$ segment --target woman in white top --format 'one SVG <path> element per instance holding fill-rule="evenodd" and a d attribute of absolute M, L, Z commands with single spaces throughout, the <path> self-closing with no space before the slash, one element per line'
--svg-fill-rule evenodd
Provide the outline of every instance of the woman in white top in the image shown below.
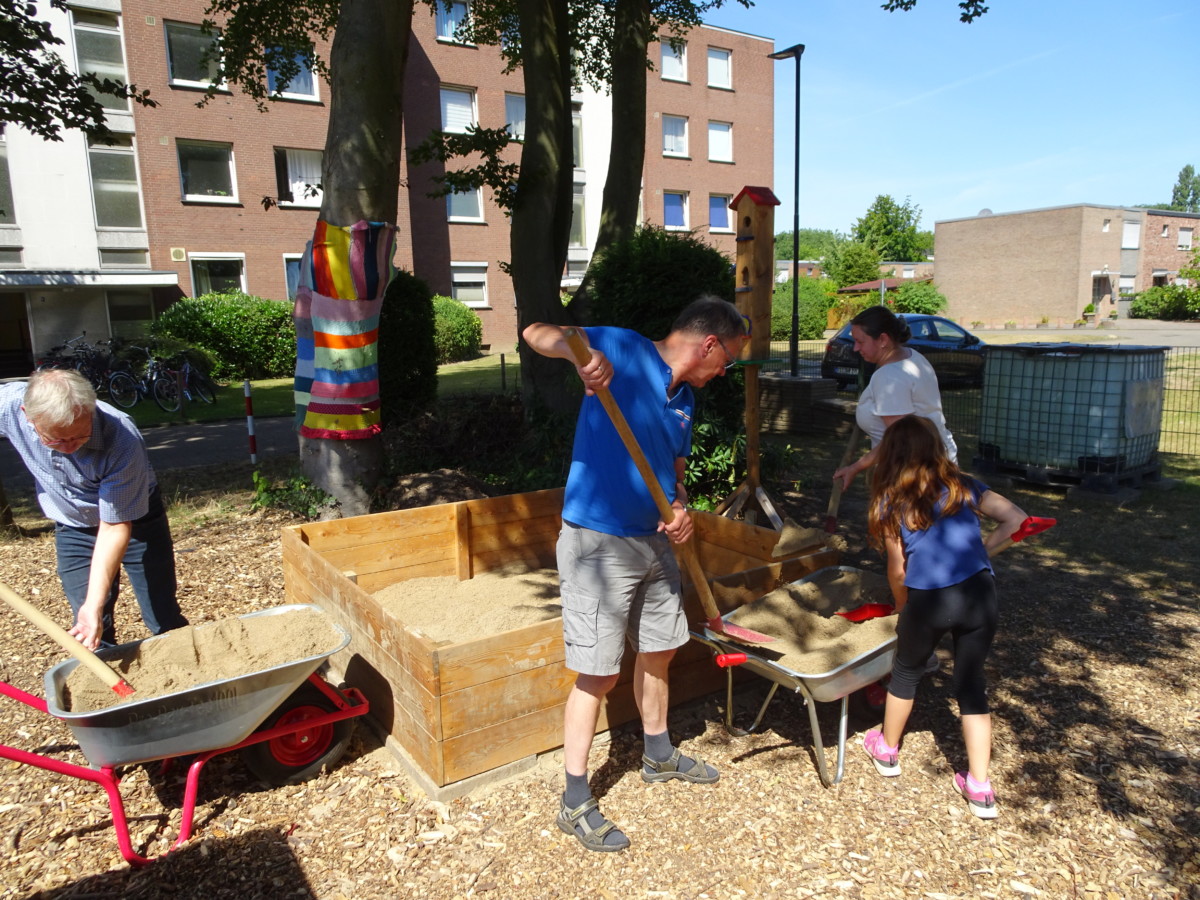
<path fill-rule="evenodd" d="M 859 397 L 856 414 L 857 425 L 870 437 L 871 450 L 857 461 L 836 471 L 833 477 L 841 480 L 843 489 L 847 488 L 855 476 L 875 463 L 878 445 L 887 427 L 904 416 L 914 414 L 927 418 L 936 426 L 951 462 L 957 462 L 957 447 L 946 426 L 935 372 L 925 357 L 904 345 L 912 335 L 908 325 L 885 306 L 873 306 L 858 314 L 851 322 L 851 333 L 855 341 L 854 348 L 866 362 L 875 364 L 876 368 L 868 384 Z"/>

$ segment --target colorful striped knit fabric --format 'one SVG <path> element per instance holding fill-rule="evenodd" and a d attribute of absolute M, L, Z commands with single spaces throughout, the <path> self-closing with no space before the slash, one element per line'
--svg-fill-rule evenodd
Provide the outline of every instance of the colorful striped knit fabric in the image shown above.
<path fill-rule="evenodd" d="M 349 440 L 371 438 L 381 430 L 378 370 L 378 326 L 384 291 L 393 274 L 394 225 L 362 221 L 345 228 L 318 221 L 314 237 L 307 247 L 303 260 L 293 315 L 297 334 L 297 359 L 294 389 L 299 433 L 304 437 Z"/>

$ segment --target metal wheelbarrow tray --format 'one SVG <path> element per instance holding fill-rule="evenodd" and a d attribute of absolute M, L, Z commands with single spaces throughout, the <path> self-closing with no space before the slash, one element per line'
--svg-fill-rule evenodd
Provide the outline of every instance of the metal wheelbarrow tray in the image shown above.
<path fill-rule="evenodd" d="M 72 713 L 62 709 L 63 687 L 77 660 L 60 663 L 45 674 L 45 701 L 0 681 L 0 693 L 65 721 L 92 767 L 87 767 L 0 744 L 0 757 L 95 783 L 106 789 L 121 855 L 137 867 L 153 861 L 133 850 L 115 767 L 157 760 L 193 755 L 186 777 L 180 831 L 168 854 L 191 836 L 200 772 L 213 756 L 239 749 L 250 770 L 268 783 L 280 785 L 305 780 L 344 752 L 354 724 L 347 721 L 370 711 L 366 698 L 355 688 L 334 689 L 316 673 L 325 660 L 350 642 L 349 633 L 332 621 L 328 622 L 341 640 L 327 651 L 256 672 L 206 683 L 178 692 L 88 712 Z M 321 609 L 307 604 L 291 604 L 244 615 L 238 618 L 278 615 L 295 609 Z M 99 651 L 100 657 L 119 655 L 141 641 Z"/>
<path fill-rule="evenodd" d="M 755 653 L 753 648 L 729 640 L 706 627 L 690 633 L 691 638 L 710 647 L 716 655 L 716 662 L 727 671 L 726 730 L 737 736 L 749 735 L 758 727 L 770 702 L 780 685 L 802 695 L 807 709 L 814 742 L 816 762 L 822 783 L 828 788 L 843 779 L 850 695 L 880 680 L 890 674 L 895 655 L 896 639 L 894 635 L 876 646 L 826 672 L 802 673 Z M 738 666 L 766 678 L 773 683 L 752 724 L 746 730 L 734 726 L 733 669 Z M 815 706 L 816 702 L 831 702 L 841 700 L 838 734 L 836 771 L 832 778 L 829 774 Z M 793 582 L 798 585 L 817 578 L 818 572 Z M 856 572 L 861 571 L 852 567 L 838 566 L 839 571 Z M 725 618 L 734 615 L 736 610 L 726 614 Z"/>

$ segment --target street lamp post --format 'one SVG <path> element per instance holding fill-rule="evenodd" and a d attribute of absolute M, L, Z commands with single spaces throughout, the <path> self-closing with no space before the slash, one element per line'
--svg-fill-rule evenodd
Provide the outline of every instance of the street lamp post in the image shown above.
<path fill-rule="evenodd" d="M 783 50 L 768 55 L 771 59 L 778 60 L 794 58 L 796 62 L 795 73 L 794 169 L 793 174 L 793 247 L 791 276 L 792 280 L 792 314 L 790 344 L 790 371 L 793 378 L 798 376 L 798 225 L 799 187 L 798 183 L 800 148 L 800 69 L 801 57 L 805 49 L 805 44 L 798 44 Z"/>

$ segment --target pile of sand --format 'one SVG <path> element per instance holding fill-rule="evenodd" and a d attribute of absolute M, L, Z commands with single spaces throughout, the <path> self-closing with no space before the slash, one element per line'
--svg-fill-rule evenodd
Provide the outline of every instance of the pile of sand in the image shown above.
<path fill-rule="evenodd" d="M 754 647 L 752 652 L 800 674 L 822 675 L 833 671 L 895 637 L 895 615 L 855 623 L 835 613 L 856 608 L 866 603 L 891 603 L 890 589 L 884 577 L 868 572 L 831 567 L 817 572 L 804 583 L 784 586 L 739 609 L 728 617 L 731 622 L 776 638 L 775 642 Z"/>
<path fill-rule="evenodd" d="M 460 580 L 455 576 L 440 576 L 409 579 L 386 587 L 374 594 L 376 599 L 406 625 L 421 632 L 436 642 L 459 643 L 486 637 L 561 616 L 558 571 L 550 568 L 533 569 L 524 564 L 514 563 L 499 569 L 477 574 L 472 579 Z"/>
<path fill-rule="evenodd" d="M 343 637 L 323 612 L 310 608 L 298 608 L 268 615 L 234 618 L 182 628 L 145 640 L 117 657 L 106 659 L 136 691 L 131 697 L 121 699 L 86 667 L 78 665 L 68 676 L 63 687 L 62 708 L 67 711 L 82 712 L 184 691 L 201 684 L 239 677 L 330 652 L 342 643 Z"/>

